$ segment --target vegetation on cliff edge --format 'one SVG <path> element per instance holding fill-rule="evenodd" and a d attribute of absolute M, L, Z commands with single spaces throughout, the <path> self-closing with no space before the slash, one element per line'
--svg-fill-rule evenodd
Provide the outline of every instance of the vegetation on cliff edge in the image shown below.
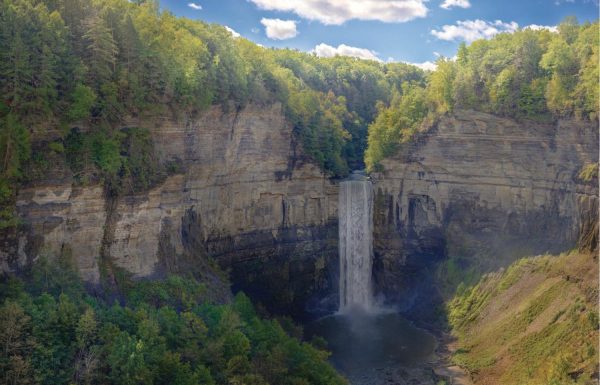
<path fill-rule="evenodd" d="M 437 69 L 428 75 L 426 84 L 406 86 L 405 92 L 395 96 L 389 106 L 380 103 L 376 118 L 369 128 L 368 146 L 365 156 L 366 165 L 371 170 L 376 169 L 382 159 L 394 154 L 398 146 L 411 139 L 418 130 L 428 128 L 440 116 L 456 108 L 477 110 L 507 117 L 545 121 L 561 118 L 585 120 L 597 122 L 600 108 L 598 80 L 599 74 L 599 22 L 579 25 L 574 18 L 567 18 L 558 27 L 558 31 L 524 29 L 516 32 L 499 34 L 490 40 L 478 40 L 469 45 L 461 45 L 454 60 L 440 58 L 437 63 Z"/>
<path fill-rule="evenodd" d="M 425 73 L 416 67 L 400 63 L 385 64 L 345 57 L 321 59 L 313 55 L 290 50 L 265 49 L 242 38 L 236 38 L 224 27 L 179 17 L 160 9 L 157 1 L 95 0 L 2 0 L 0 4 L 0 151 L 2 162 L 0 172 L 0 202 L 4 208 L 14 199 L 15 185 L 27 178 L 23 171 L 31 155 L 30 141 L 43 142 L 35 150 L 41 157 L 61 146 L 68 158 L 74 151 L 87 166 L 86 173 L 113 180 L 115 175 L 126 174 L 127 154 L 121 151 L 123 122 L 126 117 L 168 114 L 192 116 L 213 105 L 219 105 L 226 111 L 240 109 L 249 103 L 264 104 L 279 102 L 291 122 L 306 154 L 331 176 L 345 176 L 350 168 L 362 168 L 367 126 L 376 113 L 376 101 L 387 102 L 405 80 L 422 81 Z M 75 127 L 84 134 L 79 147 L 64 146 Z M 4 226 L 11 216 L 3 212 Z"/>
<path fill-rule="evenodd" d="M 572 18 L 566 19 L 555 33 L 545 30 L 522 30 L 461 46 L 455 60 L 439 58 L 436 71 L 426 73 L 417 67 L 402 63 L 383 63 L 346 57 L 322 58 L 292 50 L 265 49 L 243 38 L 234 36 L 225 27 L 179 17 L 160 9 L 156 0 L 1 0 L 0 5 L 0 223 L 0 227 L 15 226 L 14 205 L 18 184 L 52 171 L 57 165 L 48 159 L 64 159 L 74 172 L 76 182 L 105 181 L 113 194 L 144 189 L 161 180 L 166 173 L 180 171 L 179 164 L 158 165 L 149 133 L 123 130 L 126 118 L 163 115 L 192 116 L 218 104 L 225 111 L 239 110 L 248 104 L 280 103 L 305 153 L 330 176 L 341 177 L 356 168 L 376 169 L 382 159 L 393 154 L 401 144 L 412 139 L 419 130 L 431 126 L 438 117 L 457 108 L 470 108 L 510 117 L 543 120 L 566 118 L 596 120 L 598 116 L 598 23 L 580 25 Z"/>

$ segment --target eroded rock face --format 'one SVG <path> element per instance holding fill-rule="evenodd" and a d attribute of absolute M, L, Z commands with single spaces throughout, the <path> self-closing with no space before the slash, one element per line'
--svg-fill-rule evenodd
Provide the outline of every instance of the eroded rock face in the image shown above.
<path fill-rule="evenodd" d="M 589 213 L 597 205 L 597 186 L 579 181 L 577 176 L 584 164 L 595 163 L 598 158 L 598 130 L 593 124 L 561 121 L 555 124 L 542 124 L 529 121 L 520 122 L 471 111 L 456 111 L 453 116 L 443 118 L 437 126 L 414 143 L 404 146 L 396 157 L 383 161 L 384 171 L 373 175 L 376 187 L 375 246 L 376 279 L 379 292 L 384 294 L 387 301 L 410 306 L 422 300 L 415 298 L 417 294 L 430 293 L 436 263 L 448 257 L 454 257 L 461 269 L 475 268 L 479 271 L 486 271 L 507 265 L 519 257 L 550 252 L 555 253 L 568 250 L 576 246 L 582 226 L 590 226 Z"/>
<path fill-rule="evenodd" d="M 19 238 L 16 255 L 5 257 L 5 268 L 14 269 L 44 254 L 57 255 L 69 247 L 85 280 L 95 283 L 100 279 L 99 259 L 101 255 L 139 278 L 156 276 L 173 269 L 185 258 L 211 256 L 225 269 L 230 269 L 235 288 L 245 290 L 256 299 L 278 310 L 301 316 L 305 311 L 335 304 L 320 301 L 328 294 L 336 292 L 337 278 L 337 188 L 312 164 L 304 158 L 295 143 L 290 124 L 286 122 L 280 105 L 250 106 L 240 111 L 225 113 L 215 107 L 194 119 L 171 119 L 127 122 L 126 126 L 146 127 L 151 130 L 158 156 L 162 162 L 175 161 L 183 166 L 183 172 L 169 177 L 161 184 L 142 194 L 106 200 L 102 186 L 72 187 L 71 178 L 41 182 L 19 191 L 18 210 L 28 229 Z"/>

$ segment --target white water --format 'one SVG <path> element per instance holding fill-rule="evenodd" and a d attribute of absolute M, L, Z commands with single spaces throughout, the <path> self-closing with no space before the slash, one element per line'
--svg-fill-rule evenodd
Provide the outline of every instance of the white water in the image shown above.
<path fill-rule="evenodd" d="M 373 300 L 372 289 L 372 257 L 373 219 L 372 215 L 373 201 L 372 183 L 363 177 L 362 180 L 351 180 L 340 182 L 340 188 L 338 210 L 339 227 L 340 287 L 340 313 L 344 313 L 354 308 L 361 308 L 367 311 L 371 310 Z"/>

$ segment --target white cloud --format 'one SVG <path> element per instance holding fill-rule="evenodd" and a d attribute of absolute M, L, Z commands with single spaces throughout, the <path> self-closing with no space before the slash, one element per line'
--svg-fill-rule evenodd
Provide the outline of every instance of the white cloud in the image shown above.
<path fill-rule="evenodd" d="M 549 31 L 554 33 L 558 32 L 558 27 L 556 26 L 549 26 L 532 24 L 525 27 L 523 28 L 525 29 L 540 30 L 545 29 Z"/>
<path fill-rule="evenodd" d="M 253 28 L 251 28 L 251 32 L 255 34 L 259 33 L 260 31 L 260 29 L 255 27 Z"/>
<path fill-rule="evenodd" d="M 326 44 L 322 43 L 317 45 L 313 51 L 318 57 L 348 56 L 363 59 L 369 60 L 382 61 L 378 57 L 376 52 L 368 49 L 349 46 L 344 44 L 339 45 L 338 47 L 334 47 Z"/>
<path fill-rule="evenodd" d="M 230 32 L 233 37 L 236 38 L 240 37 L 241 35 L 236 31 L 230 27 L 228 26 L 224 26 L 227 31 Z"/>
<path fill-rule="evenodd" d="M 471 7 L 469 0 L 444 0 L 440 7 L 444 9 L 450 9 L 454 7 L 467 8 Z"/>
<path fill-rule="evenodd" d="M 195 10 L 201 10 L 202 8 L 203 7 L 199 4 L 197 4 L 192 2 L 187 4 L 188 6 L 189 7 Z"/>
<path fill-rule="evenodd" d="M 297 21 L 293 20 L 289 20 L 273 19 L 262 18 L 261 22 L 265 27 L 266 34 L 268 38 L 276 40 L 283 40 L 292 38 L 298 35 L 298 32 L 296 26 Z"/>
<path fill-rule="evenodd" d="M 478 20 L 469 20 L 459 21 L 454 25 L 446 25 L 442 26 L 441 30 L 431 30 L 431 34 L 439 39 L 451 41 L 454 40 L 463 40 L 469 42 L 479 39 L 488 39 L 499 33 L 506 32 L 512 33 L 518 30 L 518 25 L 515 21 L 507 23 L 497 20 L 492 22 L 476 19 Z"/>
<path fill-rule="evenodd" d="M 398 62 L 411 65 L 418 67 L 423 70 L 434 71 L 437 67 L 438 66 L 434 63 L 436 62 L 429 61 L 419 62 L 421 63 L 415 62 L 404 61 L 402 60 L 398 61 L 391 57 L 389 57 L 387 61 L 387 63 L 394 63 L 394 62 L 398 63 Z M 436 51 L 434 54 L 439 55 Z"/>
<path fill-rule="evenodd" d="M 386 22 L 404 22 L 426 16 L 428 10 L 424 3 L 429 0 L 249 0 L 263 10 L 292 12 L 304 18 L 311 20 L 316 20 L 329 25 L 339 25 L 349 20 L 355 19 L 362 20 L 376 20 Z"/>
<path fill-rule="evenodd" d="M 575 0 L 555 0 L 554 4 L 557 6 L 559 6 L 563 3 L 575 3 Z M 600 0 L 582 0 L 582 3 L 587 4 L 587 3 L 591 3 L 598 7 L 600 6 Z"/>
<path fill-rule="evenodd" d="M 421 63 L 405 62 L 406 64 L 410 64 L 420 68 L 423 70 L 434 71 L 437 67 L 437 66 L 434 62 L 428 61 L 426 61 Z"/>

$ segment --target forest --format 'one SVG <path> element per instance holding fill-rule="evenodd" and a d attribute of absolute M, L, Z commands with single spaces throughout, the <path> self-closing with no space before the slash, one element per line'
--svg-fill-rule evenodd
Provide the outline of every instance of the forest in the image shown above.
<path fill-rule="evenodd" d="M 112 192 L 143 190 L 160 180 L 165 173 L 177 172 L 177 165 L 158 165 L 152 158 L 149 134 L 138 129 L 123 130 L 120 124 L 126 117 L 162 115 L 193 116 L 216 104 L 226 110 L 242 108 L 249 103 L 281 103 L 306 154 L 331 177 L 344 177 L 351 169 L 376 169 L 382 159 L 393 154 L 397 146 L 434 124 L 437 118 L 455 108 L 469 108 L 522 119 L 548 120 L 566 117 L 594 120 L 598 119 L 598 23 L 581 25 L 569 17 L 559 27 L 559 32 L 526 29 L 461 46 L 455 59 L 440 58 L 433 73 L 404 63 L 384 63 L 347 57 L 322 58 L 294 50 L 267 49 L 240 37 L 236 38 L 222 26 L 177 17 L 160 9 L 157 1 L 93 0 L 6 0 L 0 3 L 0 153 L 2 160 L 0 179 L 0 228 L 18 224 L 12 209 L 17 185 L 45 172 L 49 168 L 45 154 L 64 155 L 79 182 L 104 181 Z"/>
<path fill-rule="evenodd" d="M 80 181 L 105 180 L 114 192 L 132 175 L 136 180 L 130 184 L 144 189 L 163 171 L 140 159 L 150 159 L 144 132 L 123 132 L 119 124 L 125 117 L 170 114 L 189 116 L 200 113 L 212 105 L 221 105 L 224 110 L 239 109 L 249 103 L 281 103 L 308 155 L 330 176 L 345 176 L 350 169 L 362 168 L 368 125 L 377 113 L 376 101 L 389 102 L 395 90 L 407 81 L 423 83 L 425 75 L 420 69 L 403 63 L 385 64 L 345 57 L 325 59 L 291 50 L 270 50 L 242 38 L 235 38 L 224 27 L 177 17 L 168 12 L 159 10 L 158 2 L 114 0 L 18 0 L 0 2 L 0 124 L 2 131 L 0 150 L 3 159 L 0 182 L 0 227 L 15 226 L 15 219 L 11 210 L 16 184 L 26 182 L 27 178 L 45 172 L 45 153 L 64 155 Z M 39 146 L 32 151 L 31 144 L 34 140 Z"/>
<path fill-rule="evenodd" d="M 66 258 L 57 263 L 40 260 L 26 277 L 8 279 L 0 285 L 0 381 L 4 384 L 162 384 L 166 385 L 265 384 L 297 385 L 320 384 L 346 384 L 345 380 L 326 362 L 329 353 L 314 346 L 324 347 L 324 341 L 301 342 L 302 328 L 293 324 L 289 319 L 267 319 L 259 315 L 248 298 L 241 292 L 226 304 L 218 303 L 208 288 L 189 277 L 171 276 L 161 281 L 132 281 L 123 286 L 119 296 L 88 294 L 77 273 Z"/>

